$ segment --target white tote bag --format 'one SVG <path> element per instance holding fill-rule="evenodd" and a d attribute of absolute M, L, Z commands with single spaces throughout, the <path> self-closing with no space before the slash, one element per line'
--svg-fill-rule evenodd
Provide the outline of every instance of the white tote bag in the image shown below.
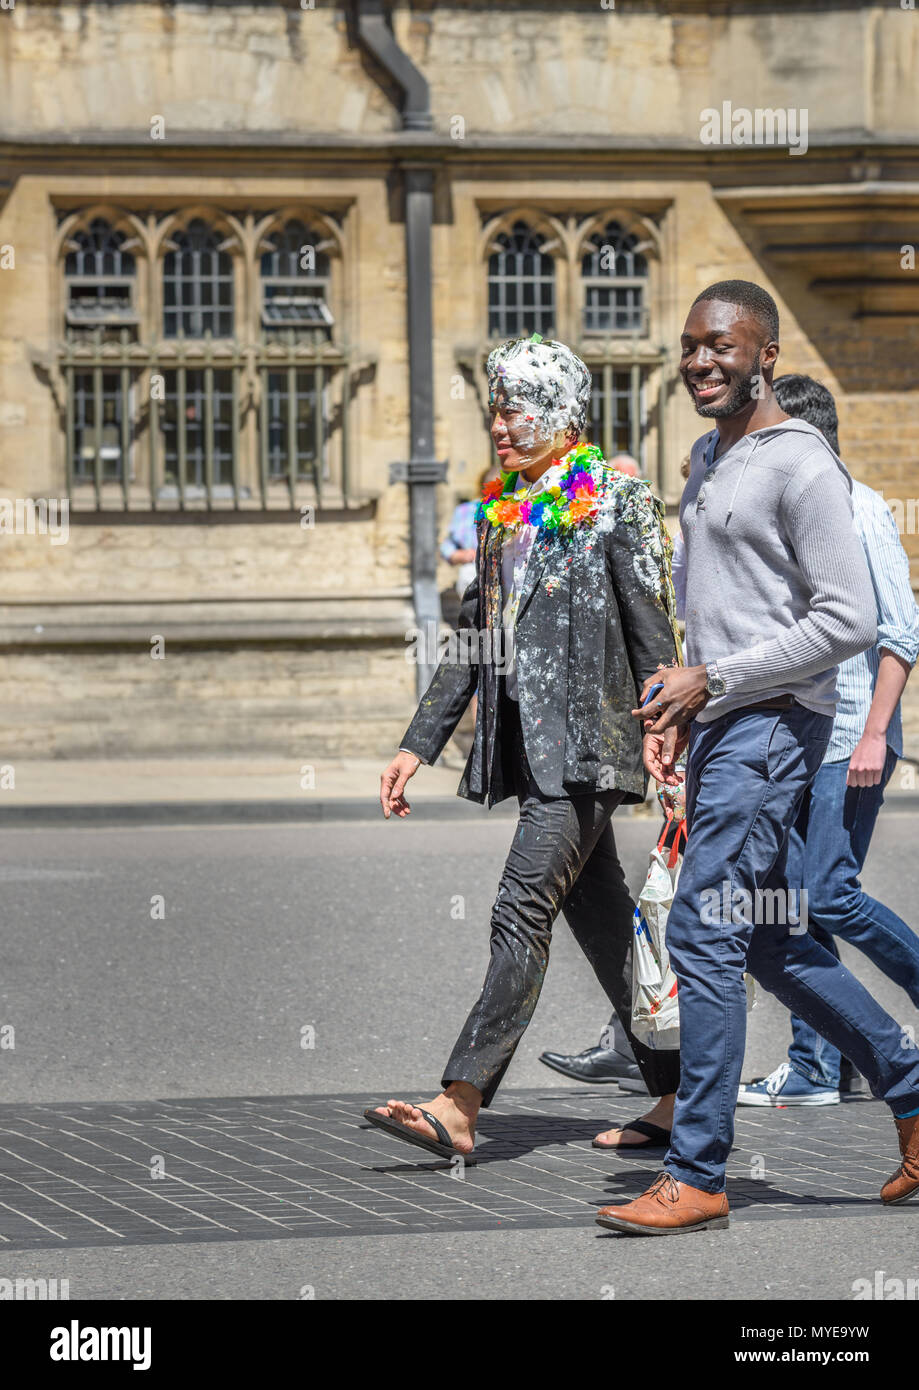
<path fill-rule="evenodd" d="M 632 1016 L 631 1025 L 634 1036 L 652 1050 L 678 1049 L 680 1045 L 678 987 L 666 946 L 666 925 L 678 881 L 687 832 L 685 819 L 676 819 L 668 806 L 667 820 L 657 845 L 651 853 L 648 874 L 634 913 Z M 747 972 L 744 976 L 748 1013 L 757 1003 L 755 982 Z M 675 830 L 668 847 L 667 839 L 675 825 Z"/>
<path fill-rule="evenodd" d="M 634 913 L 632 1031 L 636 1038 L 652 1050 L 676 1049 L 680 1044 L 677 981 L 671 968 L 665 940 L 667 918 L 677 885 L 681 863 L 681 851 L 686 835 L 685 819 L 675 822 L 670 812 L 658 843 L 651 853 L 648 874 Z M 666 839 L 676 825 L 669 848 Z"/>

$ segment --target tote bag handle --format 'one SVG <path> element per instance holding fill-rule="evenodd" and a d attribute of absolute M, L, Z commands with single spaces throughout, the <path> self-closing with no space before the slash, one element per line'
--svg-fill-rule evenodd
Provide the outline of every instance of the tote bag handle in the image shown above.
<path fill-rule="evenodd" d="M 686 823 L 684 819 L 676 824 L 676 830 L 670 845 L 669 857 L 667 861 L 667 867 L 671 870 L 675 868 L 680 854 L 686 843 Z M 672 811 L 668 811 L 666 820 L 657 845 L 658 850 L 662 855 L 666 847 L 667 838 L 674 824 Z"/>

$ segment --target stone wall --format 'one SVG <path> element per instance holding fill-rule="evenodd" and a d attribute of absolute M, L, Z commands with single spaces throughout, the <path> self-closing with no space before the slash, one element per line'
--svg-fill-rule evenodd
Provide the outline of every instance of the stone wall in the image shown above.
<path fill-rule="evenodd" d="M 359 52 L 349 46 L 341 7 L 321 4 L 305 10 L 297 3 L 162 3 L 158 0 L 111 4 L 104 0 L 31 0 L 0 16 L 5 29 L 0 37 L 0 79 L 4 93 L 3 131 L 11 135 L 135 132 L 149 136 L 151 117 L 164 114 L 168 131 L 202 131 L 218 137 L 246 131 L 285 132 L 294 137 L 308 130 L 374 134 L 396 129 L 399 118 L 379 86 L 363 77 Z"/>
<path fill-rule="evenodd" d="M 5 653 L 0 681 L 0 705 L 4 717 L 3 762 L 32 758 L 85 757 L 214 757 L 289 758 L 299 766 L 324 758 L 389 758 L 406 725 L 405 713 L 413 701 L 413 673 L 398 642 L 372 643 L 351 639 L 345 629 L 341 641 L 256 642 L 228 644 L 167 642 L 164 659 L 152 659 L 149 645 L 99 645 Z"/>
<path fill-rule="evenodd" d="M 545 130 L 575 138 L 607 136 L 650 143 L 697 142 L 700 110 L 721 99 L 751 107 L 810 107 L 812 127 L 824 137 L 832 132 L 915 136 L 915 110 L 909 99 L 919 75 L 919 49 L 914 14 L 895 5 L 818 0 L 804 8 L 778 0 L 710 6 L 676 0 L 665 9 L 649 0 L 608 8 L 592 3 L 401 0 L 393 6 L 397 37 L 430 81 L 437 129 L 462 114 L 470 132 L 527 137 Z M 320 4 L 302 9 L 298 0 L 198 4 L 155 0 L 31 0 L 1 14 L 0 79 L 5 94 L 1 128 L 7 135 L 148 132 L 153 114 L 164 114 L 172 129 L 223 135 L 263 132 L 381 135 L 398 130 L 399 116 L 349 40 L 344 6 Z"/>

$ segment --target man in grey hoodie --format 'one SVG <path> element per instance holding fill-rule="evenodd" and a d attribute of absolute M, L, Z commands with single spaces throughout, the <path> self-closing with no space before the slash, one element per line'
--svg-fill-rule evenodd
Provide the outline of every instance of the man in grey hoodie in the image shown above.
<path fill-rule="evenodd" d="M 632 712 L 645 721 L 645 765 L 658 780 L 673 785 L 676 754 L 689 746 L 686 786 L 688 843 L 667 929 L 667 944 L 680 987 L 681 1077 L 665 1169 L 646 1193 L 627 1205 L 600 1209 L 599 1224 L 636 1234 L 667 1234 L 729 1223 L 724 1181 L 744 1052 L 746 1015 L 744 968 L 857 1065 L 876 1096 L 889 1104 L 898 1130 L 902 1164 L 880 1193 L 885 1203 L 901 1202 L 919 1191 L 919 1049 L 844 966 L 810 936 L 784 879 L 787 839 L 802 797 L 819 769 L 833 726 L 836 666 L 876 642 L 875 599 L 863 551 L 853 527 L 850 474 L 816 428 L 781 411 L 771 387 L 778 346 L 778 310 L 768 293 L 747 281 L 725 281 L 706 289 L 693 304 L 682 334 L 681 373 L 699 414 L 717 419 L 717 429 L 696 442 L 679 513 L 686 549 L 686 668 L 663 669 L 645 683 L 640 704 L 660 684 L 647 709 Z"/>

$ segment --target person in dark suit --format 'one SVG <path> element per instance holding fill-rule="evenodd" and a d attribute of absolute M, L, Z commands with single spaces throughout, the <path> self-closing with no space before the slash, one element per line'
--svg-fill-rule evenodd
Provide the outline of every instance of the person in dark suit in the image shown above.
<path fill-rule="evenodd" d="M 679 663 L 680 654 L 663 509 L 646 484 L 607 466 L 599 449 L 578 443 L 586 419 L 591 379 L 587 366 L 564 345 L 534 336 L 497 347 L 488 358 L 491 433 L 504 474 L 485 490 L 479 512 L 476 574 L 462 600 L 459 626 L 393 759 L 380 780 L 384 817 L 409 815 L 405 785 L 421 764 L 436 761 L 475 692 L 479 693 L 474 740 L 458 794 L 489 806 L 515 794 L 521 813 L 491 916 L 491 957 L 483 987 L 444 1069 L 441 1094 L 423 1107 L 397 1099 L 365 1112 L 366 1119 L 395 1136 L 444 1156 L 472 1154 L 477 1111 L 492 1099 L 535 1008 L 545 973 L 553 921 L 562 911 L 626 1030 L 644 1079 L 653 1096 L 676 1090 L 679 1054 L 650 1051 L 630 1035 L 632 902 L 618 858 L 610 817 L 620 804 L 643 802 L 647 785 L 640 730 L 631 714 L 639 688 L 661 667 Z"/>

